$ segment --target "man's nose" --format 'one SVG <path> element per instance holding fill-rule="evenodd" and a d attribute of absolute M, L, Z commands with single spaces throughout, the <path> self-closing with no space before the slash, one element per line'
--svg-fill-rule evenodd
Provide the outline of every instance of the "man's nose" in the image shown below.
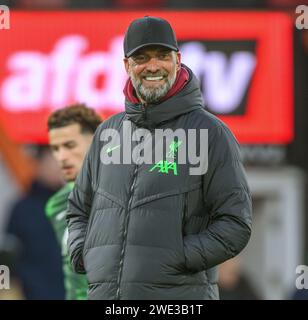
<path fill-rule="evenodd" d="M 153 73 L 157 72 L 160 68 L 159 62 L 157 58 L 153 57 L 148 61 L 146 68 L 147 66 L 147 70 Z"/>
<path fill-rule="evenodd" d="M 58 151 L 58 157 L 59 161 L 63 162 L 63 161 L 67 160 L 67 153 L 65 149 L 64 148 L 60 148 Z"/>

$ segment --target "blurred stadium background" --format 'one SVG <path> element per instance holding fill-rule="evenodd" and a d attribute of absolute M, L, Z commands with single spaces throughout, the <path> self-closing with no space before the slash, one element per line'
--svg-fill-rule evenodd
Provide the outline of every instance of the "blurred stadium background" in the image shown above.
<path fill-rule="evenodd" d="M 132 19 L 147 14 L 161 16 L 170 21 L 176 31 L 181 49 L 183 62 L 193 69 L 200 81 L 207 109 L 228 124 L 241 144 L 243 157 L 253 197 L 254 218 L 252 239 L 242 254 L 221 267 L 221 299 L 308 299 L 307 290 L 295 290 L 296 265 L 308 265 L 307 173 L 308 167 L 307 130 L 308 126 L 308 8 L 302 23 L 306 22 L 306 29 L 297 30 L 295 21 L 300 16 L 296 12 L 297 5 L 308 5 L 308 1 L 278 0 L 135 0 L 33 0 L 5 1 L 1 0 L 0 4 L 10 7 L 10 30 L 0 30 L 0 263 L 11 267 L 11 290 L 0 289 L 0 299 L 60 299 L 63 295 L 59 250 L 43 211 L 45 201 L 62 183 L 60 175 L 45 145 L 47 141 L 47 117 L 51 111 L 74 102 L 84 102 L 101 112 L 104 118 L 123 109 L 123 89 L 126 77 L 122 61 L 122 42 L 125 30 Z"/>

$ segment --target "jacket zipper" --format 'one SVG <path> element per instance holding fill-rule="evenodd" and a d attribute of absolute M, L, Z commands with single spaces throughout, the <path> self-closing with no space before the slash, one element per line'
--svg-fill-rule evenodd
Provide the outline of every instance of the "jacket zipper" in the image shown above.
<path fill-rule="evenodd" d="M 133 181 L 130 188 L 130 191 L 128 204 L 126 210 L 125 220 L 124 224 L 123 243 L 120 260 L 119 271 L 117 282 L 116 300 L 120 300 L 121 290 L 121 283 L 123 271 L 124 258 L 126 249 L 128 228 L 130 215 L 130 208 L 132 203 L 134 190 L 137 176 L 138 169 L 138 165 L 136 163 L 133 175 Z M 143 136 L 141 140 L 142 142 L 143 138 Z"/>

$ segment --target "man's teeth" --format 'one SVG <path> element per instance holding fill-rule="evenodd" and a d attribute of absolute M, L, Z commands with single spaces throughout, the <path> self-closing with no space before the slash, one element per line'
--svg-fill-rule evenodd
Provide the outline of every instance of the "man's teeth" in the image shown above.
<path fill-rule="evenodd" d="M 151 77 L 149 76 L 144 78 L 149 81 L 158 81 L 163 79 L 163 76 L 159 76 L 153 77 L 154 76 Z"/>

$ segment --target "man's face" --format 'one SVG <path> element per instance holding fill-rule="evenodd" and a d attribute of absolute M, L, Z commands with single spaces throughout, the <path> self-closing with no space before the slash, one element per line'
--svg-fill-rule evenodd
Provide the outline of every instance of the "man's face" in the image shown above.
<path fill-rule="evenodd" d="M 53 154 L 62 171 L 63 177 L 66 181 L 74 181 L 76 178 L 80 170 L 85 156 L 92 141 L 93 135 L 88 133 L 82 133 L 81 130 L 80 124 L 76 123 L 63 127 L 49 130 L 49 143 Z"/>
<path fill-rule="evenodd" d="M 180 67 L 180 54 L 165 47 L 161 46 L 148 46 L 137 51 L 132 57 L 124 59 L 125 68 L 132 82 L 138 96 L 143 102 L 150 103 L 158 102 L 161 98 L 165 96 L 174 83 L 176 78 L 176 74 Z"/>

